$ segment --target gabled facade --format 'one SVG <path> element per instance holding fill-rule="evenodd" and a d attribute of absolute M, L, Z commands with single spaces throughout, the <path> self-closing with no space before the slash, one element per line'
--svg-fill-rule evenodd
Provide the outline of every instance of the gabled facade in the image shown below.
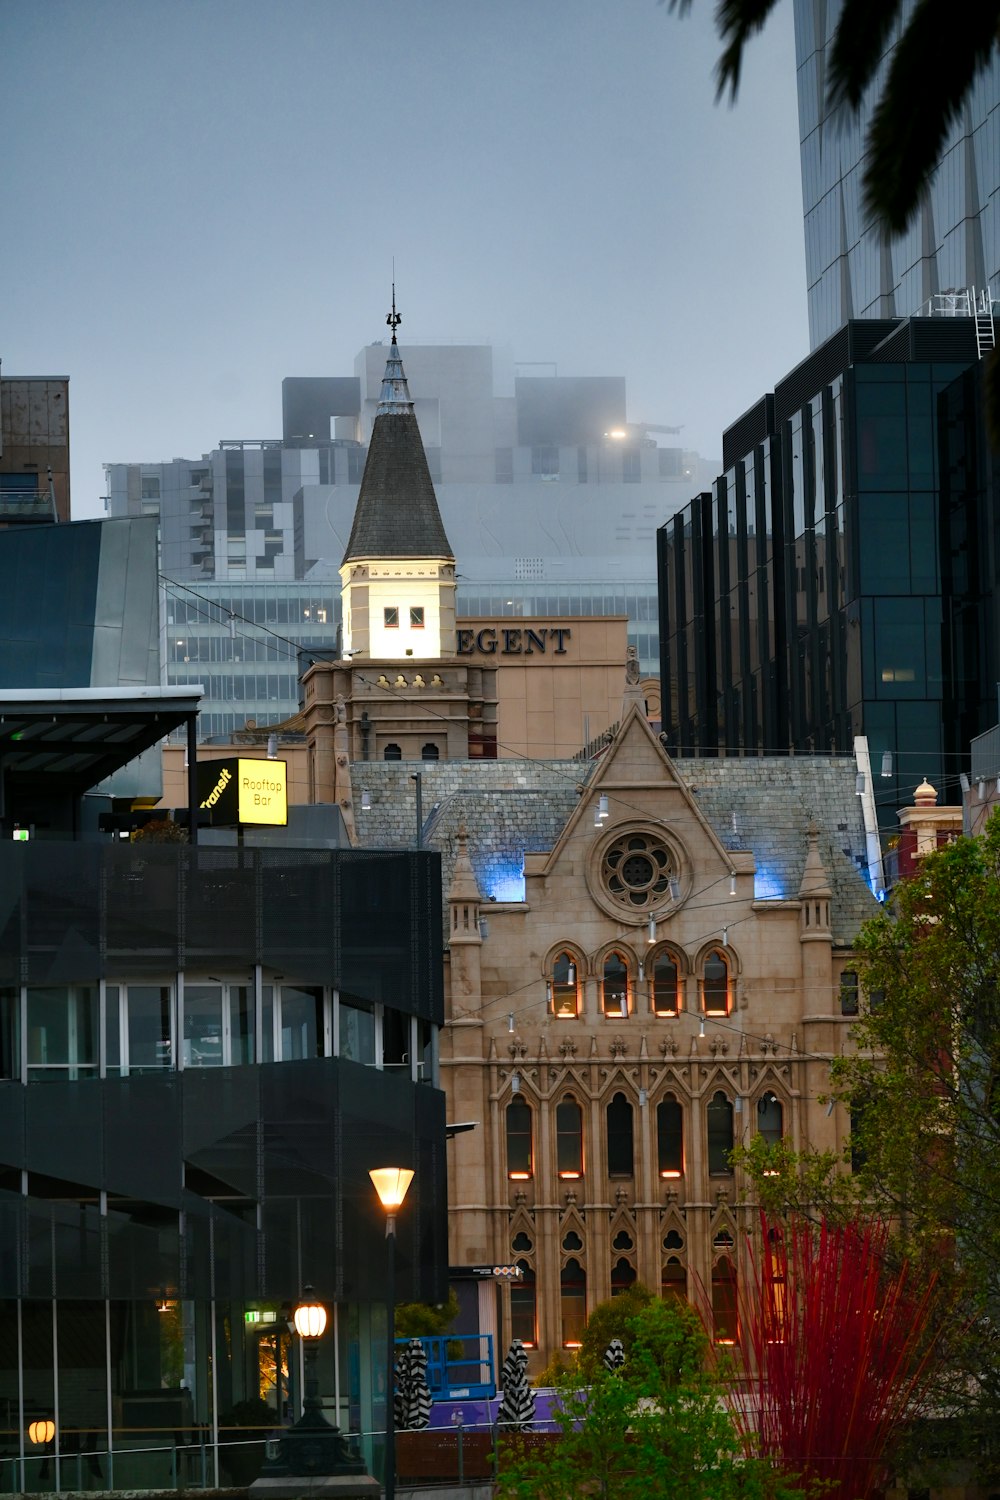
<path fill-rule="evenodd" d="M 454 1141 L 448 1167 L 451 1263 L 517 1262 L 523 1272 L 504 1307 L 501 1343 L 513 1334 L 529 1345 L 536 1370 L 558 1349 L 575 1345 L 590 1309 L 638 1279 L 664 1295 L 685 1296 L 707 1308 L 720 1342 L 736 1337 L 736 1298 L 748 1212 L 745 1186 L 727 1154 L 756 1133 L 822 1148 L 843 1146 L 849 1122 L 816 1102 L 828 1081 L 828 1061 L 846 1048 L 856 997 L 849 947 L 860 922 L 876 909 L 854 852 L 864 848 L 851 760 L 672 762 L 634 705 L 548 848 L 523 853 L 523 899 L 496 903 L 475 876 L 496 858 L 497 824 L 477 825 L 471 799 L 447 809 L 453 845 L 446 1008 L 440 1067 L 452 1118 L 480 1120 L 480 1129 Z"/>

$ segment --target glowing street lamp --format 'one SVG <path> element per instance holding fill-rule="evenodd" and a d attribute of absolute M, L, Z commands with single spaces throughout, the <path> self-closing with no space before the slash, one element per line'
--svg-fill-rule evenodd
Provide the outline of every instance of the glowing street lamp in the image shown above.
<path fill-rule="evenodd" d="M 396 1229 L 396 1218 L 414 1176 L 413 1169 L 387 1167 L 370 1170 L 369 1174 L 386 1215 L 387 1268 L 386 1291 L 387 1315 L 386 1384 L 386 1439 L 384 1473 L 384 1500 L 395 1500 L 395 1418 L 393 1385 L 395 1358 L 394 1325 Z"/>

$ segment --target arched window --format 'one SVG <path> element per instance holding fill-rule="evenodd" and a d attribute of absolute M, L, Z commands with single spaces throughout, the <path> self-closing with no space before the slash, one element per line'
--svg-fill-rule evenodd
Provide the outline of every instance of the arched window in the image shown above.
<path fill-rule="evenodd" d="M 439 761 L 440 757 L 440 750 L 438 745 L 432 742 L 428 742 L 423 745 L 421 752 L 421 759 L 424 761 Z"/>
<path fill-rule="evenodd" d="M 560 1178 L 580 1178 L 583 1172 L 583 1144 L 582 1111 L 578 1103 L 571 1098 L 565 1098 L 556 1106 L 557 1163 Z"/>
<path fill-rule="evenodd" d="M 511 1333 L 512 1339 L 519 1339 L 527 1347 L 534 1347 L 536 1343 L 536 1283 L 535 1272 L 528 1262 L 522 1259 L 516 1262 L 521 1273 L 520 1277 L 512 1280 L 510 1285 Z"/>
<path fill-rule="evenodd" d="M 840 1011 L 843 1016 L 856 1017 L 859 1012 L 859 995 L 858 976 L 856 971 L 845 970 L 841 973 L 839 994 L 840 1002 Z"/>
<path fill-rule="evenodd" d="M 636 1270 L 625 1257 L 620 1257 L 612 1268 L 611 1277 L 611 1296 L 615 1297 L 629 1290 L 636 1280 Z"/>
<path fill-rule="evenodd" d="M 579 1347 L 586 1318 L 586 1273 L 576 1258 L 569 1258 L 561 1273 L 561 1320 L 562 1342 L 565 1347 Z"/>
<path fill-rule="evenodd" d="M 678 964 L 674 956 L 667 951 L 661 951 L 654 957 L 652 980 L 652 997 L 654 1013 L 660 1016 L 676 1016 L 680 1009 L 680 973 Z"/>
<path fill-rule="evenodd" d="M 551 984 L 553 1014 L 558 1017 L 577 1017 L 579 1010 L 579 977 L 576 961 L 570 953 L 564 951 L 558 954 L 553 965 L 553 971 Z"/>
<path fill-rule="evenodd" d="M 670 1256 L 662 1267 L 661 1284 L 661 1296 L 665 1299 L 672 1297 L 680 1301 L 687 1301 L 687 1282 L 686 1269 L 677 1256 Z"/>
<path fill-rule="evenodd" d="M 666 1096 L 657 1107 L 657 1127 L 658 1169 L 662 1179 L 680 1178 L 683 1174 L 683 1108 L 672 1094 Z"/>
<path fill-rule="evenodd" d="M 629 977 L 627 964 L 623 956 L 616 951 L 607 955 L 603 964 L 602 998 L 603 1011 L 606 1016 L 625 1017 L 629 1015 Z"/>
<path fill-rule="evenodd" d="M 632 1176 L 634 1168 L 633 1161 L 633 1110 L 625 1095 L 619 1091 L 613 1097 L 606 1109 L 608 1167 L 609 1176 Z"/>
<path fill-rule="evenodd" d="M 401 761 L 402 757 L 401 747 L 395 743 L 387 743 L 384 748 L 383 757 L 385 761 Z"/>
<path fill-rule="evenodd" d="M 715 1344 L 737 1344 L 738 1338 L 737 1286 L 735 1267 L 729 1257 L 724 1255 L 715 1262 L 712 1274 L 712 1298 L 713 1336 Z"/>
<path fill-rule="evenodd" d="M 709 1175 L 733 1175 L 729 1158 L 733 1148 L 733 1105 L 722 1091 L 717 1091 L 706 1109 Z"/>
<path fill-rule="evenodd" d="M 781 1143 L 783 1131 L 783 1108 L 781 1103 L 773 1092 L 766 1092 L 757 1103 L 758 1125 L 758 1132 L 770 1147 Z"/>
<path fill-rule="evenodd" d="M 515 1095 L 506 1108 L 506 1136 L 508 1177 L 515 1180 L 525 1180 L 531 1178 L 533 1167 L 532 1134 L 532 1110 L 521 1095 Z"/>
<path fill-rule="evenodd" d="M 731 1007 L 731 987 L 729 963 L 720 949 L 712 949 L 706 957 L 703 967 L 701 984 L 702 998 L 702 1007 L 706 1015 L 729 1015 Z"/>

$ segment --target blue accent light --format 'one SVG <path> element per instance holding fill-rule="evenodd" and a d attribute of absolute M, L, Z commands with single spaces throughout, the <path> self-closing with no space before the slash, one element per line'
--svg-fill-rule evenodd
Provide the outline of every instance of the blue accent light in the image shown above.
<path fill-rule="evenodd" d="M 784 899 L 785 895 L 783 885 L 777 873 L 765 867 L 758 867 L 755 872 L 754 891 L 755 900 Z"/>
<path fill-rule="evenodd" d="M 479 881 L 481 889 L 486 897 L 497 902 L 523 902 L 525 898 L 525 882 L 523 856 L 519 854 L 515 856 L 498 857 L 486 864 L 480 872 Z"/>

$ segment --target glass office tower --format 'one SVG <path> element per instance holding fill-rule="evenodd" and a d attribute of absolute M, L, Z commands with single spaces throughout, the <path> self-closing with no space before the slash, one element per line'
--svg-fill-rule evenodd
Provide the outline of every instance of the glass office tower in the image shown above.
<path fill-rule="evenodd" d="M 954 288 L 1000 291 L 1000 56 L 994 51 L 992 63 L 976 80 L 950 136 L 923 206 L 907 234 L 890 241 L 865 221 L 862 211 L 863 136 L 872 115 L 870 99 L 853 119 L 828 106 L 826 62 L 841 10 L 841 0 L 796 0 L 794 6 L 810 340 L 814 350 L 851 318 L 889 318 L 915 315 L 939 294 Z M 941 36 L 942 49 L 953 45 L 949 37 Z M 905 21 L 913 7 L 908 2 L 902 8 Z M 878 84 L 884 79 L 886 66 L 879 68 Z M 890 43 L 899 36 L 898 22 Z"/>
<path fill-rule="evenodd" d="M 996 578 L 994 548 L 987 521 L 996 485 L 983 435 L 974 329 L 970 319 L 916 319 L 898 323 L 873 320 L 849 323 L 725 433 L 725 474 L 658 534 L 663 678 L 676 686 L 663 703 L 664 730 L 675 754 L 850 753 L 855 734 L 867 734 L 875 763 L 893 751 L 893 771 L 875 789 L 887 827 L 923 777 L 954 797 L 969 739 L 995 719 L 996 650 L 990 578 Z"/>

